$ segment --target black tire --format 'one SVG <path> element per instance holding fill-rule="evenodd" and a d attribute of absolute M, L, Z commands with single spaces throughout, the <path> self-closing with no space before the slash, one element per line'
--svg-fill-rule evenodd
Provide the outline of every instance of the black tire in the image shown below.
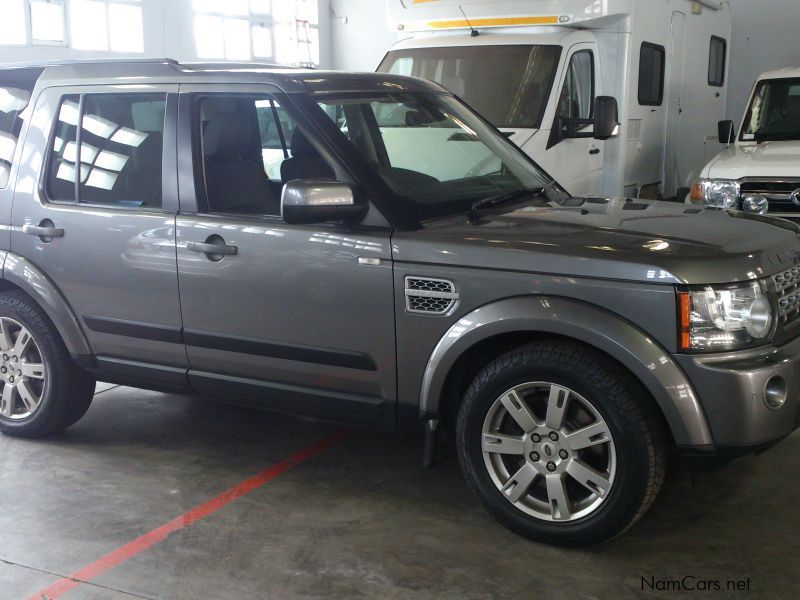
<path fill-rule="evenodd" d="M 584 546 L 605 542 L 625 532 L 647 511 L 659 492 L 666 470 L 666 437 L 661 418 L 640 385 L 612 361 L 598 352 L 577 343 L 555 340 L 537 342 L 517 349 L 494 360 L 479 373 L 467 390 L 457 416 L 456 440 L 460 464 L 468 485 L 494 517 L 511 530 L 535 541 L 564 546 Z M 495 403 L 507 390 L 531 381 L 551 382 L 575 391 L 588 401 L 605 421 L 612 436 L 616 459 L 613 483 L 598 507 L 581 518 L 569 521 L 548 521 L 524 512 L 505 497 L 493 479 L 485 462 L 482 446 L 484 421 Z M 525 456 L 519 456 L 523 463 L 529 459 Z"/>
<path fill-rule="evenodd" d="M 88 410 L 94 394 L 95 380 L 72 360 L 60 335 L 44 311 L 26 293 L 19 291 L 0 292 L 0 317 L 10 318 L 27 328 L 38 346 L 45 369 L 45 387 L 39 406 L 29 417 L 17 420 L 10 419 L 0 414 L 0 432 L 13 436 L 31 438 L 43 437 L 61 431 L 78 421 Z"/>

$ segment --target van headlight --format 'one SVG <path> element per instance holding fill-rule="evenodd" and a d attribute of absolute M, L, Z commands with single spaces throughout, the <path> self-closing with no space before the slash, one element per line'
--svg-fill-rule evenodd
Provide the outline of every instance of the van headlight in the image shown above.
<path fill-rule="evenodd" d="M 692 185 L 690 196 L 691 201 L 696 204 L 702 204 L 722 208 L 736 208 L 740 197 L 740 187 L 738 182 L 729 180 L 699 180 Z"/>
<path fill-rule="evenodd" d="M 679 291 L 679 348 L 684 351 L 719 351 L 732 350 L 754 345 L 764 341 L 772 334 L 774 320 L 773 307 L 762 283 L 755 282 L 738 286 L 707 286 L 701 289 L 686 291 Z"/>

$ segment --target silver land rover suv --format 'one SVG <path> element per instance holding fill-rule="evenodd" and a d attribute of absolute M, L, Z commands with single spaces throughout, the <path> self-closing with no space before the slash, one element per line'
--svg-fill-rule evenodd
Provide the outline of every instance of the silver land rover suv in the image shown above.
<path fill-rule="evenodd" d="M 185 65 L 167 60 L 24 66 L 0 71 L 0 430 L 9 435 L 40 437 L 71 426 L 88 410 L 96 379 L 151 389 L 198 394 L 331 419 L 426 431 L 424 462 L 431 463 L 438 430 L 451 427 L 465 479 L 489 511 L 508 528 L 536 540 L 568 546 L 601 542 L 626 531 L 646 510 L 662 485 L 669 446 L 704 464 L 762 451 L 797 428 L 800 375 L 800 241 L 795 224 L 734 211 L 622 199 L 574 199 L 486 121 L 438 85 L 399 76 L 285 70 L 257 65 Z M 603 135 L 615 119 L 612 104 L 599 98 L 594 135 Z"/>

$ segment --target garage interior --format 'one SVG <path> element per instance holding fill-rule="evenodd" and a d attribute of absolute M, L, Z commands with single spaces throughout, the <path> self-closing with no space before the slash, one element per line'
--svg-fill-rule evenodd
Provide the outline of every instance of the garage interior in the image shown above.
<path fill-rule="evenodd" d="M 795 598 L 800 590 L 794 571 L 799 555 L 800 433 L 795 433 L 767 453 L 711 471 L 692 471 L 675 455 L 662 492 L 644 519 L 618 539 L 590 549 L 565 549 L 531 542 L 503 528 L 484 510 L 463 479 L 451 436 L 444 434 L 433 467 L 422 469 L 422 435 L 307 419 L 217 402 L 100 382 L 88 415 L 62 433 L 36 441 L 0 435 L 0 599 L 343 598 L 502 598 L 530 596 L 570 598 L 687 597 L 713 589 L 713 582 L 739 581 L 738 595 L 762 598 Z M 0 0 L 0 66 L 56 61 L 159 58 L 169 57 L 182 62 L 265 63 L 325 70 L 374 71 L 394 43 L 406 36 L 392 23 L 383 0 Z M 766 70 L 800 66 L 800 8 L 796 0 L 730 0 L 732 23 L 727 58 L 727 103 L 724 117 L 738 125 L 744 117 L 755 80 Z M 663 582 L 688 579 L 694 590 L 677 592 Z"/>

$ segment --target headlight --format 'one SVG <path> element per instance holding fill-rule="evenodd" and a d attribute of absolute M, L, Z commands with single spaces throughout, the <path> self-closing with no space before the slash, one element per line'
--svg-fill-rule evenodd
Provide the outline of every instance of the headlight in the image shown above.
<path fill-rule="evenodd" d="M 753 345 L 770 336 L 774 320 L 772 305 L 761 283 L 756 282 L 742 286 L 719 288 L 708 286 L 701 290 L 679 291 L 680 349 L 686 351 L 698 351 L 731 350 Z"/>
<path fill-rule="evenodd" d="M 738 182 L 727 180 L 699 180 L 692 186 L 690 197 L 691 201 L 696 204 L 705 204 L 711 206 L 723 208 L 735 208 L 738 203 L 740 195 L 740 188 Z"/>

